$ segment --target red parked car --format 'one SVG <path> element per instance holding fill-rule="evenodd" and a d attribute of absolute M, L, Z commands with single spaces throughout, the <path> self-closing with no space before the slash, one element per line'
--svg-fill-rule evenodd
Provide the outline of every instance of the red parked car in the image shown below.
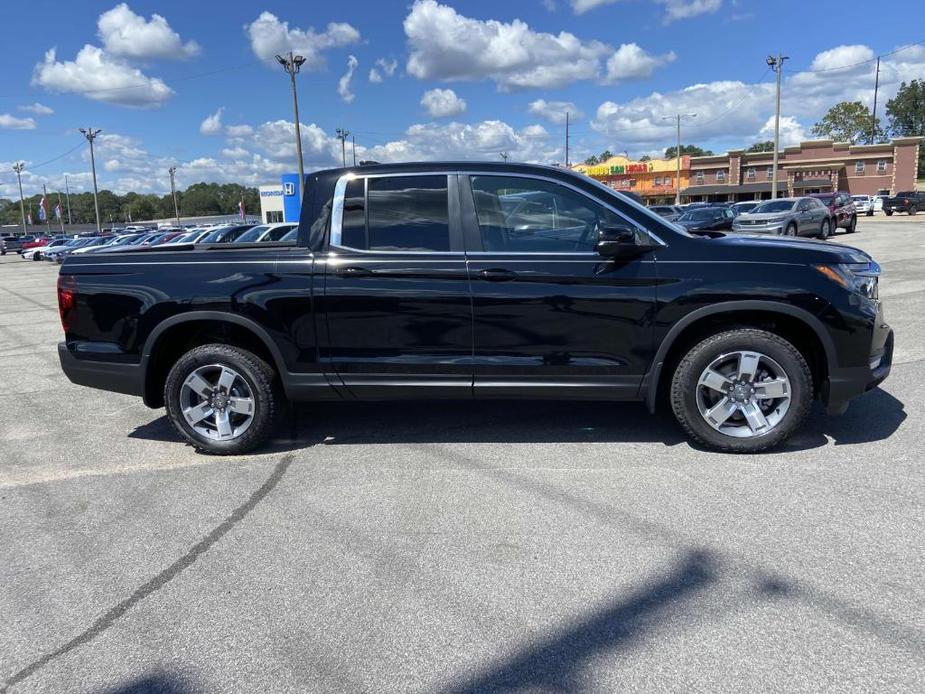
<path fill-rule="evenodd" d="M 31 248 L 36 247 L 47 245 L 51 240 L 51 238 L 43 235 L 33 237 L 31 241 L 25 241 L 25 236 L 21 246 L 21 250 L 27 250 Z"/>
<path fill-rule="evenodd" d="M 832 218 L 833 234 L 838 227 L 845 229 L 849 233 L 855 232 L 857 223 L 857 212 L 855 204 L 850 194 L 846 192 L 836 192 L 834 193 L 824 193 L 812 194 L 808 196 L 818 199 L 828 208 Z"/>

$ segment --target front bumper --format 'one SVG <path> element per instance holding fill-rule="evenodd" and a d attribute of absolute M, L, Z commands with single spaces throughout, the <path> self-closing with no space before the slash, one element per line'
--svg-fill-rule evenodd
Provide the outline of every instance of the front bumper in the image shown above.
<path fill-rule="evenodd" d="M 894 347 L 894 332 L 886 323 L 880 322 L 874 332 L 868 366 L 833 369 L 823 386 L 821 396 L 830 414 L 841 414 L 846 410 L 851 400 L 876 387 L 888 377 L 891 370 Z"/>
<path fill-rule="evenodd" d="M 69 380 L 74 384 L 131 395 L 144 396 L 145 372 L 141 364 L 105 362 L 79 358 L 75 353 L 69 350 L 65 342 L 60 342 L 57 347 L 62 369 Z"/>

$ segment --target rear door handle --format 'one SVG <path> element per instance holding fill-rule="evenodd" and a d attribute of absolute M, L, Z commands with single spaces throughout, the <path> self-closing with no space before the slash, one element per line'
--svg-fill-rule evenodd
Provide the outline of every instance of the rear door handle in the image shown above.
<path fill-rule="evenodd" d="M 490 269 L 485 269 L 480 271 L 480 275 L 484 280 L 497 282 L 504 281 L 509 281 L 514 279 L 518 276 L 515 272 L 505 269 L 494 268 Z"/>
<path fill-rule="evenodd" d="M 368 277 L 372 275 L 371 271 L 365 268 L 352 266 L 348 266 L 346 267 L 339 267 L 334 270 L 335 274 L 341 277 L 357 278 Z"/>

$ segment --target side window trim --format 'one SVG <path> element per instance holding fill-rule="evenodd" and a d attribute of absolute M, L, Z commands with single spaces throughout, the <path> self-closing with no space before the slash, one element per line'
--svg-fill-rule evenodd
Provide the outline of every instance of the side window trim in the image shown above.
<path fill-rule="evenodd" d="M 599 257 L 595 251 L 561 251 L 557 252 L 539 251 L 484 251 L 476 213 L 471 183 L 471 176 L 489 176 L 509 178 L 519 178 L 542 181 L 562 186 L 591 202 L 605 208 L 623 220 L 627 225 L 645 235 L 654 246 L 667 246 L 667 244 L 653 232 L 642 226 L 602 199 L 594 197 L 577 187 L 555 178 L 527 173 L 500 173 L 496 171 L 465 171 L 460 174 L 459 179 L 460 194 L 463 201 L 462 210 L 466 217 L 465 232 L 467 255 L 495 255 L 499 254 L 525 256 L 545 255 L 583 257 Z"/>
<path fill-rule="evenodd" d="M 416 171 L 375 174 L 357 174 L 353 172 L 347 173 L 336 180 L 333 196 L 328 251 L 332 254 L 336 254 L 336 249 L 349 251 L 353 254 L 365 254 L 380 255 L 384 254 L 401 255 L 465 255 L 460 245 L 459 198 L 457 190 L 457 176 L 455 172 L 439 171 Z M 369 180 L 373 178 L 400 177 L 416 177 L 418 176 L 441 176 L 447 179 L 450 247 L 450 251 L 408 251 L 376 250 L 362 249 L 344 245 L 342 241 L 344 204 L 347 184 L 354 179 L 364 179 L 364 200 L 368 200 Z M 368 223 L 369 207 L 368 202 L 364 206 L 364 214 L 368 246 Z"/>

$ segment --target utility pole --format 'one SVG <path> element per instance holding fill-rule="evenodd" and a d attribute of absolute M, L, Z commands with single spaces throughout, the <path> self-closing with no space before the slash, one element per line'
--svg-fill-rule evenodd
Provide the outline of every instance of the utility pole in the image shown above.
<path fill-rule="evenodd" d="M 180 219 L 175 184 L 175 178 L 176 166 L 171 166 L 168 170 L 170 176 L 171 190 L 175 211 L 176 222 L 178 227 L 180 226 Z"/>
<path fill-rule="evenodd" d="M 21 179 L 21 174 L 25 167 L 24 162 L 18 162 L 12 166 L 17 175 L 19 186 L 22 221 L 23 234 L 26 235 L 26 218 L 24 206 L 24 200 Z"/>
<path fill-rule="evenodd" d="M 502 160 L 506 163 L 508 159 L 509 156 L 507 152 L 503 151 L 499 153 Z"/>
<path fill-rule="evenodd" d="M 681 205 L 681 158 L 682 154 L 681 145 L 681 122 L 682 118 L 695 118 L 697 113 L 688 113 L 686 114 L 677 114 L 673 116 L 663 116 L 662 120 L 676 120 L 676 186 L 675 205 Z"/>
<path fill-rule="evenodd" d="M 90 145 L 92 173 L 95 211 L 96 218 L 97 234 L 101 233 L 101 227 L 98 197 L 98 193 L 95 166 L 94 141 L 101 131 L 100 129 L 94 130 L 91 128 L 85 129 L 81 128 L 80 131 L 86 138 Z"/>
<path fill-rule="evenodd" d="M 569 162 L 569 113 L 570 112 L 566 111 L 565 132 L 565 167 L 570 169 Z"/>
<path fill-rule="evenodd" d="M 72 224 L 70 203 L 69 198 L 69 189 L 68 178 L 66 173 L 64 177 L 66 188 L 66 197 L 68 220 L 68 225 Z"/>
<path fill-rule="evenodd" d="M 357 165 L 356 152 L 355 135 L 351 135 L 352 144 L 353 164 L 354 168 Z"/>
<path fill-rule="evenodd" d="M 877 118 L 876 114 L 877 110 L 877 102 L 879 83 L 880 61 L 880 56 L 878 56 L 877 61 L 875 81 L 875 87 L 873 105 L 872 121 L 871 126 L 870 144 L 874 144 L 876 136 L 876 130 Z"/>
<path fill-rule="evenodd" d="M 344 168 L 346 167 L 345 144 L 346 138 L 352 134 L 348 130 L 340 128 L 337 128 L 335 132 L 336 132 L 336 137 L 341 140 L 342 148 L 342 164 Z"/>
<path fill-rule="evenodd" d="M 766 62 L 776 74 L 776 102 L 775 121 L 772 182 L 771 200 L 776 199 L 778 192 L 778 169 L 779 147 L 779 140 L 781 101 L 781 87 L 783 64 L 789 57 L 778 54 L 777 56 L 768 56 Z"/>
<path fill-rule="evenodd" d="M 305 62 L 305 58 L 300 55 L 294 55 L 291 50 L 287 57 L 276 55 L 276 59 L 290 76 L 293 101 L 296 143 L 299 174 L 299 199 L 302 200 L 304 189 L 304 168 L 301 139 L 297 92 L 295 76 L 299 72 L 300 68 Z"/>

